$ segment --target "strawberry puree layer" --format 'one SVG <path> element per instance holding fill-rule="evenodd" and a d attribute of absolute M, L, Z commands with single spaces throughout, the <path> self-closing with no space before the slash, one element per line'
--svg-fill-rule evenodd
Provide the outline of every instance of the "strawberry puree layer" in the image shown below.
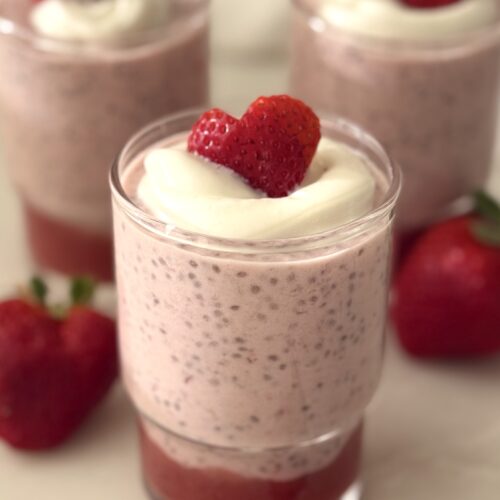
<path fill-rule="evenodd" d="M 37 264 L 44 268 L 48 268 L 69 275 L 88 275 L 102 281 L 109 281 L 113 279 L 112 241 L 110 235 L 82 229 L 59 220 L 46 216 L 25 203 L 24 211 L 27 235 L 29 241 L 32 254 Z"/>
<path fill-rule="evenodd" d="M 352 434 L 334 461 L 321 470 L 302 476 L 291 481 L 277 481 L 254 479 L 234 474 L 225 470 L 206 468 L 190 468 L 184 467 L 165 454 L 149 436 L 145 430 L 141 427 L 141 444 L 143 460 L 143 473 L 149 489 L 155 499 L 167 500 L 338 500 L 356 479 L 359 472 L 361 449 L 361 427 L 358 427 Z"/>

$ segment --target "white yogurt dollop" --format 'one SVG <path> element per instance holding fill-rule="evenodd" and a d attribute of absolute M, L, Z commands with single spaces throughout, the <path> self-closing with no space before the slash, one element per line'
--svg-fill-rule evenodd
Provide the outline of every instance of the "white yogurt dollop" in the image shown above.
<path fill-rule="evenodd" d="M 90 41 L 118 38 L 125 35 L 149 29 L 162 24 L 168 15 L 169 2 L 165 0 L 101 0 L 89 1 L 67 0 L 44 0 L 34 6 L 31 12 L 31 23 L 36 31 L 43 35 L 58 39 Z"/>
<path fill-rule="evenodd" d="M 320 12 L 320 16 L 333 25 L 346 31 L 374 37 L 422 40 L 445 39 L 455 35 L 469 33 L 489 25 L 497 19 L 499 7 L 497 0 L 462 0 L 452 4 L 435 8 L 413 8 L 398 0 L 324 0 Z"/>
<path fill-rule="evenodd" d="M 290 196 L 279 198 L 269 198 L 248 186 L 243 179 L 230 170 L 187 152 L 185 143 L 171 148 L 157 149 L 146 155 L 144 162 L 145 171 L 138 186 L 137 194 L 141 202 L 156 217 L 179 228 L 218 237 L 241 239 L 268 239 L 297 237 L 319 233 L 348 222 L 368 212 L 373 206 L 376 186 L 376 182 L 365 159 L 345 146 L 327 139 L 322 139 L 304 180 Z"/>

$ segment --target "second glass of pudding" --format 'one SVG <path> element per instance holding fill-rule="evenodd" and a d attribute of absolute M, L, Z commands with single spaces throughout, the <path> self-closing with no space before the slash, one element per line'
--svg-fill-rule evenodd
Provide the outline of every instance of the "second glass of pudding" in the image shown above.
<path fill-rule="evenodd" d="M 35 261 L 41 268 L 69 274 L 86 274 L 102 280 L 112 280 L 111 206 L 107 178 L 111 163 L 130 136 L 151 121 L 172 112 L 205 104 L 208 98 L 208 0 L 101 0 L 97 3 L 75 0 L 0 0 L 0 101 L 1 135 L 6 163 L 24 208 L 28 241 Z"/>
<path fill-rule="evenodd" d="M 336 184 L 343 194 L 325 191 L 334 208 L 327 214 L 310 199 L 307 207 L 292 201 L 293 197 L 242 200 L 203 198 L 204 193 L 191 186 L 198 181 L 181 175 L 178 186 L 170 193 L 156 192 L 161 203 L 171 204 L 176 215 L 171 220 L 153 215 L 142 189 L 153 158 L 161 148 L 183 148 L 186 135 L 200 113 L 188 113 L 167 118 L 138 133 L 127 145 L 111 170 L 122 370 L 125 385 L 138 413 L 144 478 L 152 498 L 162 500 L 331 500 L 360 498 L 359 471 L 364 411 L 378 384 L 382 365 L 391 243 L 391 228 L 400 180 L 398 171 L 378 143 L 355 126 L 334 118 L 322 122 L 322 136 L 335 142 L 336 152 L 325 153 L 320 143 L 321 161 L 339 164 Z M 366 183 L 350 190 L 352 169 L 365 171 L 372 194 L 366 197 Z M 209 233 L 224 232 L 224 238 L 184 229 L 201 220 Z M 317 165 L 307 183 L 315 184 L 324 168 Z M 277 226 L 294 233 L 295 237 L 278 237 Z M 155 188 L 172 180 L 168 177 L 151 181 Z M 250 238 L 253 232 L 276 236 L 268 239 Z M 179 172 L 186 167 L 181 160 L 169 166 Z M 276 208 L 260 210 L 253 202 L 263 202 Z M 311 235 L 310 222 L 318 223 L 322 229 Z M 223 185 L 214 188 L 228 195 Z M 297 213 L 314 218 L 301 220 Z M 240 238 L 228 237 L 233 230 Z"/>
<path fill-rule="evenodd" d="M 358 123 L 380 140 L 403 170 L 404 180 L 402 194 L 398 204 L 397 228 L 403 233 L 410 233 L 425 226 L 444 214 L 451 203 L 483 186 L 491 169 L 496 127 L 500 56 L 500 5 L 497 0 L 459 0 L 447 6 L 428 8 L 412 8 L 400 0 L 292 0 L 293 17 L 291 89 L 293 93 L 309 102 L 317 109 L 340 114 Z"/>

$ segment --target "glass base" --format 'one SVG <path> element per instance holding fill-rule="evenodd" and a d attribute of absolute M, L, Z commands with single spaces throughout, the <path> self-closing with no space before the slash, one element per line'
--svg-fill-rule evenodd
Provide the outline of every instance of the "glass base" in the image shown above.
<path fill-rule="evenodd" d="M 269 452 L 261 451 L 254 453 L 233 450 L 229 452 L 222 449 L 193 443 L 177 436 L 172 447 L 172 435 L 167 435 L 165 429 L 151 428 L 151 424 L 143 421 L 140 425 L 140 431 L 143 473 L 146 489 L 153 500 L 339 500 L 358 500 L 360 496 L 359 472 L 362 437 L 362 427 L 359 423 L 345 435 L 334 456 L 319 469 L 311 469 L 305 466 L 303 474 L 289 479 L 290 475 L 270 474 L 259 475 L 253 468 L 256 461 L 268 463 Z M 166 452 L 165 443 L 169 443 L 174 454 L 189 450 L 191 459 L 204 458 L 197 463 L 206 465 L 185 465 L 172 456 L 170 451 Z M 326 451 L 322 442 L 305 449 L 294 447 L 286 450 L 296 456 L 302 453 L 315 455 L 319 451 Z M 225 464 L 213 465 L 222 457 Z M 249 468 L 242 468 L 242 464 Z"/>
<path fill-rule="evenodd" d="M 362 483 L 360 479 L 351 485 L 351 486 L 341 497 L 330 500 L 360 500 L 362 492 Z M 157 496 L 149 487 L 146 481 L 144 481 L 144 485 L 146 492 L 148 496 L 151 500 L 177 500 L 172 498 L 164 497 Z"/>

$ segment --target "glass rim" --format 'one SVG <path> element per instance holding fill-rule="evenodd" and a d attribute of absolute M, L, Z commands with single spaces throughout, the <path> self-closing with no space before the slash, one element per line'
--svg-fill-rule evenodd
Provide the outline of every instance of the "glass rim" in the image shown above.
<path fill-rule="evenodd" d="M 389 170 L 391 177 L 387 179 L 387 188 L 378 204 L 367 213 L 327 230 L 303 236 L 278 238 L 246 239 L 218 237 L 184 229 L 160 219 L 138 206 L 127 194 L 123 186 L 120 176 L 120 168 L 127 154 L 134 144 L 158 128 L 192 116 L 193 122 L 207 109 L 203 108 L 192 108 L 168 115 L 151 123 L 134 134 L 118 154 L 111 166 L 109 180 L 113 199 L 117 202 L 134 221 L 152 228 L 156 226 L 169 226 L 168 232 L 154 233 L 165 239 L 170 239 L 182 243 L 196 245 L 193 241 L 201 240 L 208 245 L 231 247 L 236 246 L 247 247 L 282 245 L 301 246 L 305 243 L 324 240 L 340 234 L 355 234 L 359 228 L 384 217 L 393 210 L 399 195 L 402 183 L 402 175 L 399 165 L 393 161 L 384 148 L 373 136 L 352 122 L 336 115 L 320 115 L 321 123 L 333 125 L 337 129 L 348 134 L 351 138 L 368 145 L 369 149 L 380 157 L 384 164 Z"/>
<path fill-rule="evenodd" d="M 419 39 L 376 36 L 348 30 L 340 26 L 336 26 L 323 19 L 315 10 L 313 6 L 309 4 L 308 0 L 290 0 L 294 7 L 299 11 L 301 15 L 310 19 L 317 19 L 326 25 L 325 31 L 331 31 L 340 34 L 344 39 L 353 41 L 376 50 L 390 47 L 395 53 L 402 53 L 410 51 L 423 55 L 452 52 L 456 50 L 460 50 L 474 42 L 471 51 L 478 47 L 494 45 L 500 43 L 500 3 L 497 19 L 492 23 L 480 28 L 464 33 L 460 33 L 439 39 Z"/>
<path fill-rule="evenodd" d="M 0 36 L 13 37 L 24 43 L 28 43 L 42 52 L 52 53 L 69 52 L 74 54 L 91 55 L 95 53 L 104 54 L 121 54 L 140 49 L 151 44 L 157 43 L 164 40 L 157 36 L 162 33 L 170 33 L 164 26 L 160 26 L 140 31 L 129 37 L 109 40 L 108 39 L 80 40 L 71 39 L 67 40 L 38 33 L 19 23 L 5 16 L 0 14 Z M 208 6 L 211 0 L 195 0 L 195 3 L 199 8 Z M 188 19 L 192 14 L 186 13 L 180 16 L 181 20 Z M 173 0 L 177 2 L 182 2 L 182 0 Z"/>

